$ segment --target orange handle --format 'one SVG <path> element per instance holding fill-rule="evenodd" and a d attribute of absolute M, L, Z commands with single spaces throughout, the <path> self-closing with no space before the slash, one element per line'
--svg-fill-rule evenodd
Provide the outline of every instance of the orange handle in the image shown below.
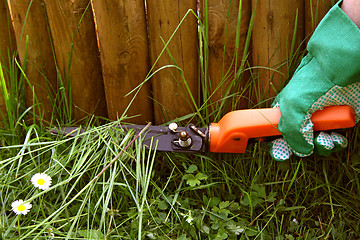
<path fill-rule="evenodd" d="M 209 130 L 210 136 L 210 151 L 213 152 L 236 153 L 244 153 L 247 145 L 248 139 L 252 138 L 274 136 L 281 135 L 278 126 L 281 114 L 279 108 L 265 108 L 263 109 L 259 109 L 239 110 L 230 112 L 223 117 L 218 123 L 211 123 Z M 355 124 L 355 114 L 353 109 L 349 106 L 330 106 L 314 113 L 311 119 L 314 124 L 314 131 L 336 129 L 353 127 Z"/>

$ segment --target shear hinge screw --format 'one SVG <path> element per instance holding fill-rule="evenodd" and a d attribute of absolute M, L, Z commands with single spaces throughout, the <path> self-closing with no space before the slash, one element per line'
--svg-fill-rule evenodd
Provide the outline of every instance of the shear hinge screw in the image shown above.
<path fill-rule="evenodd" d="M 185 131 L 181 131 L 179 136 L 179 140 L 178 142 L 180 146 L 185 148 L 190 146 L 192 144 L 192 140 L 188 133 Z"/>

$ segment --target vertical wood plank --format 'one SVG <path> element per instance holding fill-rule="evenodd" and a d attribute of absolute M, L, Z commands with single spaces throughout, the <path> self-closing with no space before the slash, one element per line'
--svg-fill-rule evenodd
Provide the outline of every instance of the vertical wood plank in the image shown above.
<path fill-rule="evenodd" d="M 256 16 L 255 17 L 252 42 L 253 60 L 253 66 L 269 67 L 281 72 L 281 74 L 273 70 L 268 70 L 258 69 L 257 73 L 259 78 L 258 89 L 255 97 L 258 103 L 264 100 L 270 100 L 268 103 L 271 103 L 271 99 L 277 92 L 272 89 L 274 88 L 278 91 L 282 89 L 287 73 L 288 66 L 286 61 L 290 54 L 291 45 L 293 37 L 294 30 L 296 30 L 296 38 L 295 51 L 304 38 L 304 4 L 303 0 L 257 0 Z M 295 29 L 295 25 L 296 13 L 298 16 L 297 29 Z M 253 9 L 255 10 L 255 0 L 253 0 Z"/>
<path fill-rule="evenodd" d="M 311 35 L 321 20 L 332 6 L 332 1 L 334 0 L 305 0 L 305 36 L 308 40 Z"/>
<path fill-rule="evenodd" d="M 71 79 L 71 90 L 72 100 L 75 107 L 75 119 L 79 120 L 91 114 L 102 116 L 107 116 L 105 96 L 102 76 L 101 65 L 93 16 L 91 6 L 89 6 L 90 0 L 46 0 L 45 3 L 49 21 L 57 63 L 62 79 Z M 71 63 L 69 70 L 69 65 Z"/>
<path fill-rule="evenodd" d="M 25 54 L 26 42 L 26 35 L 29 39 L 28 46 L 26 75 L 32 86 L 30 87 L 26 82 L 26 101 L 28 106 L 33 106 L 33 99 L 32 88 L 33 86 L 36 97 L 43 107 L 45 114 L 45 119 L 50 119 L 52 111 L 52 106 L 51 102 L 57 88 L 56 69 L 55 67 L 49 34 L 46 23 L 46 17 L 42 0 L 37 1 L 19 0 L 12 0 L 10 3 L 14 24 L 15 35 L 18 47 L 19 58 L 24 66 L 23 58 Z"/>
<path fill-rule="evenodd" d="M 3 68 L 3 71 L 5 79 L 8 83 L 9 80 L 7 75 L 5 69 L 9 67 L 8 56 L 8 54 L 12 55 L 13 54 L 16 47 L 14 32 L 13 27 L 10 16 L 9 8 L 7 2 L 7 0 L 0 0 L 0 22 L 3 24 L 0 24 L 0 61 Z M 2 94 L 0 91 L 0 111 L 2 114 L 6 114 L 6 108 L 4 99 Z"/>
<path fill-rule="evenodd" d="M 228 84 L 236 80 L 235 69 L 238 71 L 240 67 L 246 40 L 251 14 L 251 2 L 246 0 L 241 1 L 241 11 L 239 47 L 238 50 L 236 47 L 237 33 L 240 1 L 228 0 L 207 0 L 208 13 L 209 49 L 209 69 L 208 73 L 211 80 L 211 84 L 213 90 L 220 86 L 213 96 L 212 101 L 215 102 L 225 97 L 224 94 Z M 242 80 L 242 85 L 246 84 L 249 76 L 245 75 Z M 238 54 L 236 67 L 235 64 L 235 55 Z M 242 105 L 247 105 L 247 101 L 242 101 Z"/>
<path fill-rule="evenodd" d="M 170 120 L 193 112 L 193 103 L 182 79 L 181 73 L 175 68 L 167 68 L 157 73 L 152 79 L 153 93 L 155 101 L 154 105 L 155 123 L 159 124 Z M 149 38 L 151 62 L 154 63 L 165 46 L 161 39 L 167 42 L 186 13 L 189 9 L 193 9 L 196 13 L 197 5 L 197 1 L 189 0 L 173 0 L 163 1 L 147 0 Z M 193 14 L 189 14 L 176 33 L 168 46 L 168 49 L 176 63 L 183 71 L 184 76 L 193 98 L 196 102 L 198 98 L 198 60 L 197 27 L 197 20 Z M 168 65 L 173 65 L 174 63 L 166 50 L 157 63 L 155 69 Z"/>
<path fill-rule="evenodd" d="M 134 94 L 126 97 L 126 95 L 144 81 L 150 69 L 149 64 L 148 38 L 147 36 L 145 14 L 145 6 L 143 0 L 104 0 L 102 1 L 94 1 L 93 4 L 97 25 L 100 46 L 101 60 L 103 72 L 104 84 L 106 94 L 108 114 L 110 119 L 114 119 L 122 115 L 133 98 Z M 142 87 L 128 111 L 126 112 L 127 116 L 142 115 L 128 121 L 139 124 L 143 124 L 148 121 L 152 121 L 153 112 L 151 99 L 150 82 L 146 82 Z"/>

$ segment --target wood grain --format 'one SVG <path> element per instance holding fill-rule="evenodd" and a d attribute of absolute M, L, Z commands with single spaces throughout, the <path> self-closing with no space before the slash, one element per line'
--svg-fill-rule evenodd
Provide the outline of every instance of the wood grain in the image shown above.
<path fill-rule="evenodd" d="M 107 116 L 106 104 L 103 83 L 99 50 L 98 49 L 95 25 L 91 8 L 89 5 L 90 0 L 46 0 L 45 4 L 50 26 L 57 63 L 60 73 L 65 82 L 71 80 L 71 88 L 72 100 L 75 107 L 75 119 L 79 120 L 91 114 L 102 116 Z"/>
<path fill-rule="evenodd" d="M 94 1 L 93 4 L 97 25 L 99 40 L 105 90 L 106 94 L 108 114 L 110 119 L 115 119 L 123 114 L 135 94 L 126 95 L 144 81 L 150 69 L 147 30 L 146 32 L 145 6 L 143 0 L 104 0 L 102 1 Z M 142 86 L 141 90 L 137 95 L 128 111 L 125 113 L 129 116 L 142 115 L 128 121 L 139 124 L 143 124 L 148 121 L 152 121 L 153 113 L 150 86 L 150 81 Z"/>
<path fill-rule="evenodd" d="M 14 24 L 15 35 L 18 46 L 19 59 L 24 67 L 24 58 L 26 46 L 26 36 L 28 36 L 29 40 L 28 44 L 27 61 L 26 75 L 32 85 L 25 84 L 26 88 L 26 102 L 28 106 L 34 106 L 32 90 L 33 87 L 38 102 L 44 107 L 45 119 L 50 119 L 52 114 L 52 106 L 51 102 L 57 90 L 57 84 L 56 71 L 49 33 L 47 28 L 45 11 L 43 7 L 43 1 L 13 0 L 10 3 Z M 28 15 L 26 16 L 28 10 Z"/>
<path fill-rule="evenodd" d="M 303 0 L 258 0 L 256 9 L 255 8 L 255 0 L 253 0 L 253 8 L 256 12 L 253 33 L 252 43 L 253 65 L 272 69 L 271 70 L 257 69 L 258 79 L 259 77 L 256 96 L 256 101 L 260 103 L 264 100 L 268 100 L 268 104 L 272 102 L 271 98 L 282 88 L 287 77 L 287 72 L 288 66 L 286 61 L 290 55 L 290 49 L 296 22 L 296 14 L 298 14 L 298 19 L 296 33 L 296 39 L 295 50 L 297 49 L 304 38 L 304 4 Z M 273 91 L 274 87 L 277 91 Z M 280 73 L 275 72 L 280 71 Z"/>
<path fill-rule="evenodd" d="M 8 83 L 9 79 L 6 70 L 9 66 L 8 57 L 13 55 L 16 48 L 16 44 L 12 22 L 10 16 L 9 8 L 6 0 L 0 0 L 0 22 L 3 24 L 0 24 L 0 61 L 2 66 L 5 79 Z M 0 91 L 0 111 L 2 114 L 6 114 L 6 108 L 4 99 L 2 94 Z"/>
<path fill-rule="evenodd" d="M 133 96 L 124 97 L 145 79 L 151 68 L 153 74 L 162 67 L 141 90 L 126 113 L 128 116 L 141 115 L 128 121 L 143 123 L 154 120 L 157 125 L 195 112 L 195 105 L 201 104 L 200 96 L 198 66 L 199 62 L 198 25 L 197 19 L 191 12 L 175 33 L 174 32 L 190 8 L 195 12 L 199 9 L 202 18 L 202 1 L 182 0 L 157 1 L 153 0 L 114 0 L 92 1 L 93 9 L 89 6 L 90 0 L 10 0 L 13 15 L 16 40 L 19 44 L 19 57 L 21 61 L 25 51 L 25 38 L 29 36 L 28 68 L 26 73 L 32 85 L 27 88 L 27 101 L 29 106 L 33 104 L 31 89 L 33 86 L 38 100 L 43 106 L 47 115 L 51 115 L 52 107 L 49 101 L 58 90 L 55 65 L 63 81 L 71 80 L 72 101 L 76 109 L 75 113 L 77 121 L 92 113 L 114 119 L 123 114 Z M 294 50 L 303 50 L 305 44 L 300 45 L 312 32 L 331 6 L 332 0 L 207 0 L 209 53 L 207 75 L 213 91 L 220 86 L 211 99 L 212 104 L 224 97 L 228 82 L 242 81 L 232 93 L 241 93 L 247 83 L 253 84 L 251 100 L 269 106 L 272 98 L 288 79 L 295 61 L 289 57 L 296 16 L 298 16 Z M 248 71 L 237 80 L 234 72 L 240 67 L 250 18 L 252 11 L 256 12 L 248 61 L 252 63 L 251 78 Z M 6 15 L 5 0 L 0 0 L 0 18 Z M 0 29 L 0 40 L 7 41 L 1 34 L 8 34 L 3 24 Z M 241 5 L 241 24 L 238 30 L 239 5 Z M 163 45 L 173 36 L 166 50 Z M 32 4 L 28 15 L 25 20 L 30 1 Z M 233 60 L 235 55 L 239 57 L 236 65 Z M 237 36 L 240 36 L 237 48 L 236 42 Z M 241 103 L 240 108 L 248 105 Z M 0 47 L 8 46 L 4 42 Z M 178 69 L 169 65 L 178 65 Z M 218 107 L 215 103 L 212 110 Z"/>
<path fill-rule="evenodd" d="M 182 69 L 181 74 L 176 68 L 167 68 L 159 72 L 152 78 L 153 94 L 155 101 L 154 105 L 155 123 L 159 124 L 184 115 L 194 112 L 193 104 L 182 77 L 182 73 L 195 102 L 198 98 L 198 63 L 197 20 L 193 14 L 189 14 L 176 33 L 168 46 L 168 50 L 174 59 L 174 62 L 167 51 L 161 56 L 155 67 L 155 70 L 167 65 L 173 65 L 175 60 L 178 67 Z M 147 0 L 149 41 L 151 61 L 153 65 L 165 46 L 162 39 L 167 42 L 177 27 L 188 10 L 193 9 L 196 13 L 197 5 L 197 1 L 189 0 L 173 0 L 163 1 Z"/>
<path fill-rule="evenodd" d="M 213 92 L 219 85 L 218 89 L 213 96 L 212 102 L 216 102 L 222 98 L 225 98 L 225 91 L 229 83 L 236 81 L 236 73 L 241 65 L 246 38 L 251 15 L 251 1 L 217 0 L 207 0 L 208 13 L 209 49 L 209 69 L 208 73 L 210 78 Z M 237 49 L 236 45 L 239 11 L 240 1 L 241 3 L 240 37 Z M 245 86 L 250 76 L 246 74 L 242 76 L 242 86 Z M 235 58 L 236 54 L 238 55 L 237 63 L 235 67 Z M 242 105 L 247 105 L 247 100 L 242 101 Z"/>

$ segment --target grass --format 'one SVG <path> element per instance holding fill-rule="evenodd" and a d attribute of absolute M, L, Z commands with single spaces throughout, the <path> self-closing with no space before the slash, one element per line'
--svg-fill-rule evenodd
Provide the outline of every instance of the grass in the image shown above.
<path fill-rule="evenodd" d="M 8 68 L 1 68 L 0 75 L 2 91 L 5 97 L 8 117 L 4 119 L 0 137 L 0 238 L 5 239 L 278 239 L 357 239 L 360 235 L 360 181 L 359 132 L 358 127 L 346 132 L 351 144 L 347 150 L 326 157 L 314 156 L 302 159 L 295 157 L 285 162 L 275 162 L 269 156 L 267 143 L 255 142 L 249 144 L 246 154 L 186 154 L 145 151 L 141 145 L 141 139 L 131 132 L 127 133 L 113 127 L 128 120 L 123 117 L 101 126 L 85 126 L 86 131 L 74 137 L 66 138 L 51 135 L 42 121 L 27 121 L 32 118 L 33 108 L 24 108 L 23 101 L 14 101 L 23 98 L 23 87 L 27 83 L 24 69 L 10 55 Z M 203 86 L 201 104 L 194 104 L 194 113 L 183 117 L 184 122 L 195 120 L 202 124 L 209 123 L 210 118 L 218 119 L 227 110 L 236 106 L 239 95 L 238 91 L 244 71 L 251 71 L 253 79 L 246 87 L 253 91 L 256 80 L 255 69 L 246 66 L 247 54 L 235 57 L 232 69 L 223 69 L 223 80 L 230 79 L 234 84 L 225 89 L 228 97 L 212 102 L 212 91 L 220 87 L 210 85 L 207 69 L 207 61 L 209 53 L 206 9 L 204 5 L 205 12 L 201 20 L 199 35 L 200 71 L 199 82 Z M 44 172 L 52 177 L 52 185 L 49 190 L 42 191 L 34 188 L 29 180 L 37 172 Z M 27 215 L 16 216 L 11 210 L 11 203 L 18 199 L 30 201 L 33 207 Z M 303 53 L 291 46 L 287 63 L 288 68 L 287 76 L 291 76 L 294 67 Z M 168 43 L 164 42 L 163 54 L 171 54 L 171 49 L 167 48 Z M 7 89 L 1 71 L 11 80 Z M 174 60 L 172 66 L 165 66 L 161 69 L 173 68 L 181 71 Z M 71 104 L 64 95 L 59 94 L 66 105 Z M 251 34 L 251 27 L 246 41 L 249 45 Z M 66 123 L 65 115 L 61 123 Z M 195 98 L 188 102 L 197 102 Z M 241 62 L 240 67 L 234 62 Z M 260 101 L 267 101 L 258 96 Z M 146 80 L 151 78 L 153 71 Z"/>

